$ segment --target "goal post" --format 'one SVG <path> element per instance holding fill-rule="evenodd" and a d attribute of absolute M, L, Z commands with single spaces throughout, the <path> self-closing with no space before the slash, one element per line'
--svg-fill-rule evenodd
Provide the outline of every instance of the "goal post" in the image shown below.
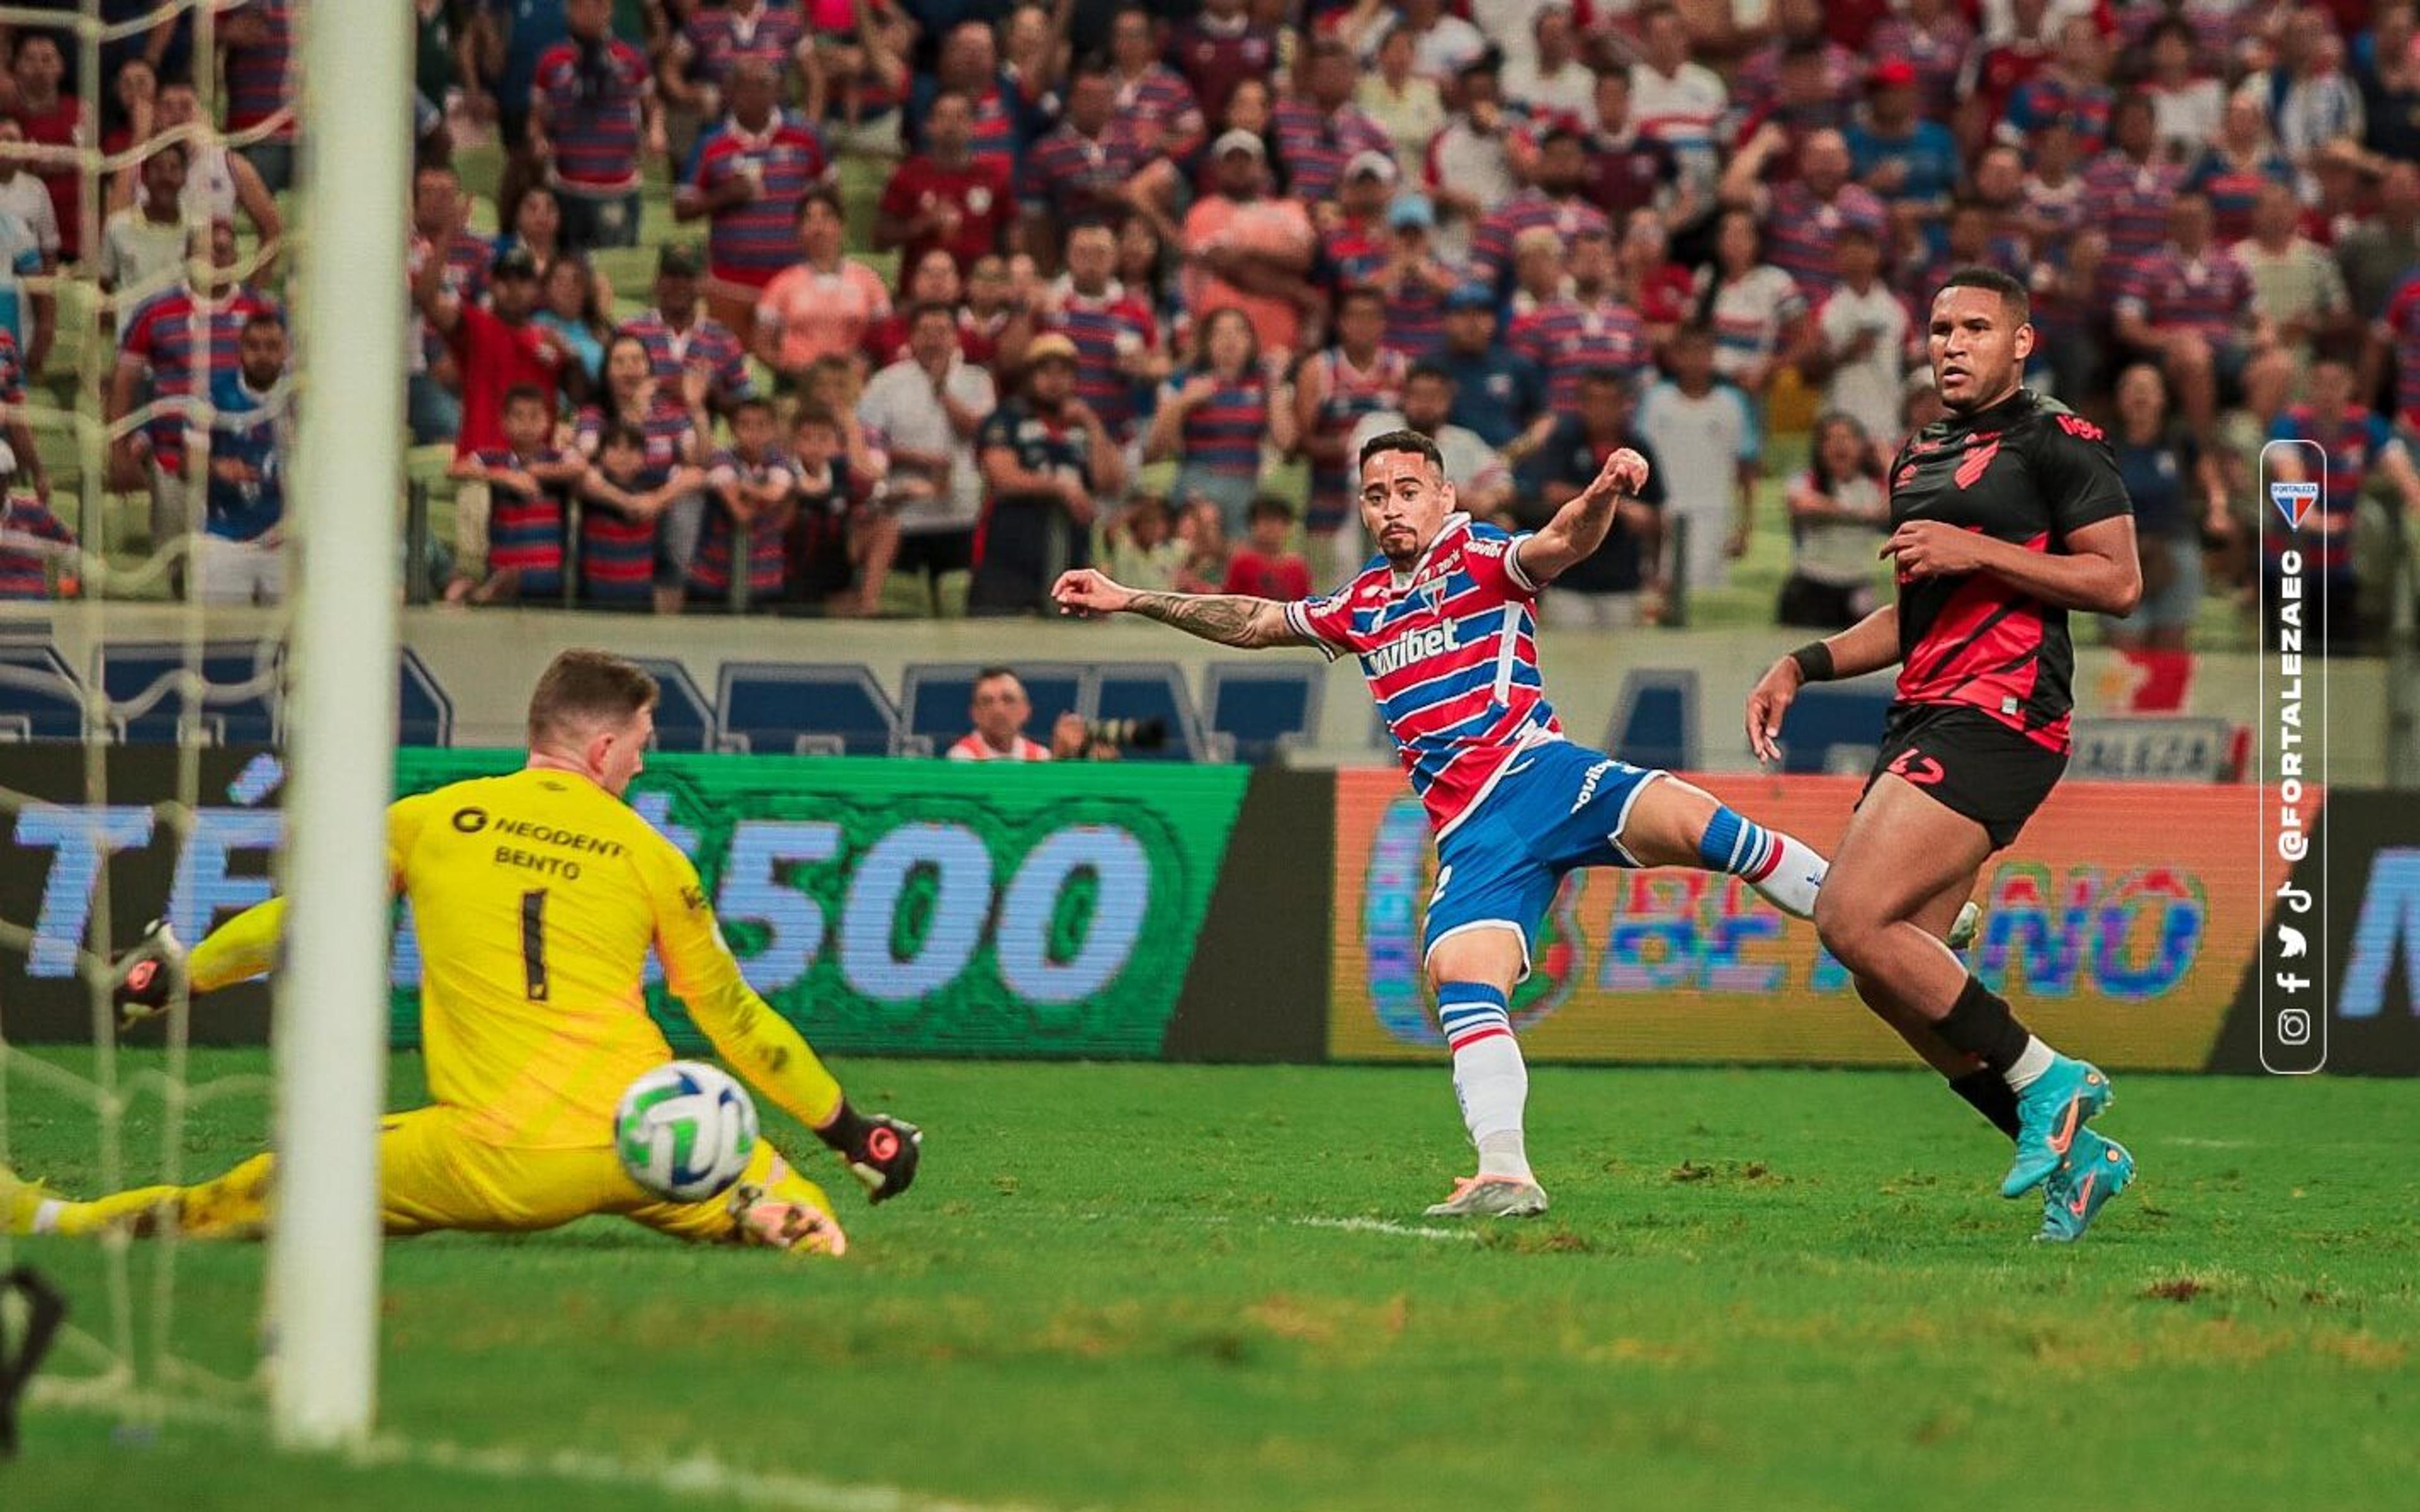
<path fill-rule="evenodd" d="M 270 1409 L 276 1442 L 296 1448 L 340 1447 L 365 1439 L 375 1413 L 380 1234 L 377 1136 L 386 1061 L 389 905 L 384 811 L 392 795 L 397 654 L 396 499 L 402 475 L 405 325 L 403 208 L 408 200 L 412 33 L 408 7 L 320 0 L 295 8 L 302 31 L 299 366 L 303 375 L 293 518 L 298 586 L 291 632 L 288 739 L 292 761 L 283 887 L 290 909 L 274 1010 L 277 1179 L 269 1258 Z"/>

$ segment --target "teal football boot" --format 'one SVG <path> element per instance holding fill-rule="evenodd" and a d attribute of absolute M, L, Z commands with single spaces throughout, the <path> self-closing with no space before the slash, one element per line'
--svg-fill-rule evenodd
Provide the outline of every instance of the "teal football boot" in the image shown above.
<path fill-rule="evenodd" d="M 2076 1133 L 2068 1161 L 2044 1184 L 2043 1221 L 2037 1242 L 2067 1243 L 2081 1238 L 2103 1206 L 2133 1181 L 2136 1164 L 2126 1148 L 2086 1128 Z"/>
<path fill-rule="evenodd" d="M 2047 1180 L 2066 1162 L 2075 1136 L 2086 1123 L 2108 1106 L 2113 1096 L 2108 1077 L 2090 1063 L 2056 1055 L 2051 1067 L 2018 1095 L 2020 1124 L 2016 1158 L 2001 1187 L 2004 1197 L 2017 1197 Z"/>

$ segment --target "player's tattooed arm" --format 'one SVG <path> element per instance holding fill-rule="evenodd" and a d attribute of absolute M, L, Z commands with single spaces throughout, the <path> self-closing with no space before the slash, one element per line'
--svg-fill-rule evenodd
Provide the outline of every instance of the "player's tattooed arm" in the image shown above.
<path fill-rule="evenodd" d="M 1297 639 L 1287 625 L 1283 605 L 1274 600 L 1233 594 L 1200 595 L 1167 593 L 1134 594 L 1125 610 L 1170 625 L 1204 640 L 1248 649 L 1295 643 Z"/>
<path fill-rule="evenodd" d="M 1289 625 L 1283 603 L 1249 595 L 1134 592 L 1094 569 L 1079 569 L 1063 574 L 1052 588 L 1052 597 L 1063 613 L 1090 617 L 1125 612 L 1150 618 L 1207 640 L 1246 649 L 1310 643 Z"/>

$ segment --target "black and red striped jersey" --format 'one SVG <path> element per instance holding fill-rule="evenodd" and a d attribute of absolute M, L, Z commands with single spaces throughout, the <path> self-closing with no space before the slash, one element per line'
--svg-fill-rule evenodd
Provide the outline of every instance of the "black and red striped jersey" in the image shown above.
<path fill-rule="evenodd" d="M 1908 439 L 1892 465 L 1890 498 L 1892 528 L 1912 520 L 1935 520 L 2042 552 L 2063 552 L 2071 532 L 2132 511 L 2110 445 L 2101 428 L 2048 397 L 2024 390 L 1977 414 L 1946 417 Z M 1986 572 L 1899 582 L 1900 702 L 1969 705 L 2057 752 L 2069 748 L 2073 653 L 2067 613 Z"/>

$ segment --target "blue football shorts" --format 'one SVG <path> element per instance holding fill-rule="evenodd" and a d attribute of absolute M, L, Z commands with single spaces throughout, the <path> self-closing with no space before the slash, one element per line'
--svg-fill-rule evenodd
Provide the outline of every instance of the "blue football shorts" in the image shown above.
<path fill-rule="evenodd" d="M 1638 768 L 1589 748 L 1556 739 L 1521 752 L 1481 802 L 1439 842 L 1437 877 L 1429 901 L 1423 935 L 1423 960 L 1446 938 L 1466 930 L 1509 926 L 1519 933 L 1523 953 L 1522 977 L 1528 974 L 1532 936 L 1564 874 L 1579 868 L 1637 866 L 1620 841 L 1637 797 L 1662 771 Z"/>

